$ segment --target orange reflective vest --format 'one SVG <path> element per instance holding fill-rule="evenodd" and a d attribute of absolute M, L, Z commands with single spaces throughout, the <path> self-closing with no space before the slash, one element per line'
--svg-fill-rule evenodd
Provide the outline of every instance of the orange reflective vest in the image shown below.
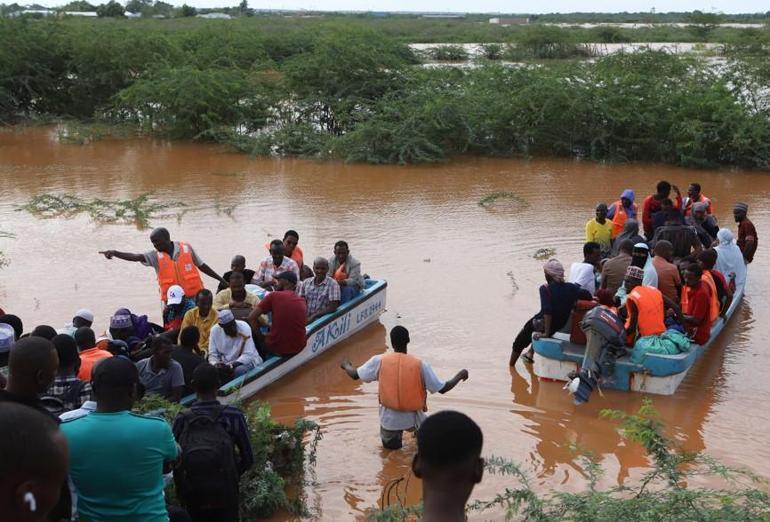
<path fill-rule="evenodd" d="M 721 306 L 719 301 L 718 294 L 715 282 L 710 270 L 703 270 L 703 274 L 702 281 L 709 286 L 711 294 L 711 303 L 709 319 L 712 324 L 719 316 Z"/>
<path fill-rule="evenodd" d="M 348 275 L 346 271 L 346 263 L 339 265 L 334 274 L 333 277 L 338 283 L 341 283 L 348 279 Z"/>
<path fill-rule="evenodd" d="M 382 355 L 378 379 L 379 387 L 379 402 L 384 406 L 393 410 L 409 412 L 418 411 L 427 411 L 427 395 L 422 376 L 421 360 L 405 353 L 391 352 Z"/>
<path fill-rule="evenodd" d="M 201 279 L 200 274 L 194 262 L 192 254 L 192 250 L 188 244 L 183 242 L 179 242 L 179 254 L 176 260 L 174 260 L 164 252 L 158 252 L 158 283 L 160 288 L 161 300 L 166 303 L 168 290 L 172 285 L 177 285 L 181 286 L 186 297 L 195 297 L 198 292 L 204 288 Z"/>
<path fill-rule="evenodd" d="M 692 212 L 692 208 L 695 203 L 701 202 L 707 204 L 706 213 L 710 215 L 714 213 L 713 212 L 712 203 L 710 199 L 702 194 L 700 194 L 698 200 L 694 200 L 691 198 L 686 198 L 684 205 L 683 214 L 685 217 L 690 216 Z"/>
<path fill-rule="evenodd" d="M 630 327 L 631 313 L 630 303 L 633 302 L 636 306 L 638 313 L 637 325 L 640 338 L 641 337 L 661 334 L 667 330 L 664 323 L 664 305 L 662 293 L 656 288 L 640 285 L 635 288 L 628 294 L 626 304 L 628 314 L 628 318 L 626 322 L 626 328 Z"/>
<path fill-rule="evenodd" d="M 611 236 L 614 239 L 621 233 L 628 218 L 627 213 L 620 200 L 619 200 L 610 205 L 615 207 L 615 209 L 612 221 L 613 226 Z M 637 212 L 637 205 L 632 203 L 632 208 Z"/>

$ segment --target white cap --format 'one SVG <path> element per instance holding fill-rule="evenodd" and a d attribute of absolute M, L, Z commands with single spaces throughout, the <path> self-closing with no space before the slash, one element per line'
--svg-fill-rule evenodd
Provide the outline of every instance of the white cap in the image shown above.
<path fill-rule="evenodd" d="M 10 351 L 11 347 L 15 341 L 15 332 L 12 326 L 4 323 L 0 323 L 0 353 L 5 353 Z"/>
<path fill-rule="evenodd" d="M 168 288 L 167 295 L 167 305 L 173 305 L 180 304 L 184 297 L 184 291 L 180 285 L 174 285 Z"/>
<path fill-rule="evenodd" d="M 91 310 L 83 308 L 83 309 L 78 310 L 75 315 L 75 317 L 79 317 L 89 322 L 93 322 L 94 318 L 94 314 Z"/>
<path fill-rule="evenodd" d="M 228 309 L 224 309 L 218 312 L 218 324 L 223 325 L 227 324 L 235 320 L 234 314 Z"/>

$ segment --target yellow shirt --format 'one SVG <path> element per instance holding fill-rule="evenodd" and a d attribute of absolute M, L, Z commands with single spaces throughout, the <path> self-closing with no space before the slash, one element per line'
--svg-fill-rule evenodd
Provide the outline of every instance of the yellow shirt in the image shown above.
<path fill-rule="evenodd" d="M 609 252 L 611 248 L 611 241 L 613 225 L 610 220 L 606 219 L 604 224 L 598 223 L 595 218 L 588 221 L 585 226 L 586 238 L 586 242 L 590 242 L 592 241 L 598 243 L 601 247 L 602 252 Z"/>
<path fill-rule="evenodd" d="M 218 315 L 216 309 L 212 306 L 208 316 L 204 318 L 200 317 L 198 306 L 188 311 L 185 314 L 181 325 L 180 330 L 188 326 L 196 326 L 200 333 L 199 348 L 207 354 L 208 350 L 209 335 L 211 328 L 218 322 Z"/>

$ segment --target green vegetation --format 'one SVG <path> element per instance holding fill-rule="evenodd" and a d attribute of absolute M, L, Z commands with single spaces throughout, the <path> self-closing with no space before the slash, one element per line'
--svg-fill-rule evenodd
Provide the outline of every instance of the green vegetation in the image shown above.
<path fill-rule="evenodd" d="M 250 154 L 291 155 L 377 163 L 440 162 L 460 154 L 507 156 L 555 155 L 614 161 L 657 161 L 697 167 L 730 166 L 770 169 L 770 107 L 766 100 L 770 74 L 770 29 L 727 31 L 708 20 L 692 19 L 709 30 L 700 39 L 725 38 L 726 64 L 717 68 L 702 59 L 651 51 L 614 55 L 589 61 L 579 59 L 597 55 L 602 43 L 639 39 L 619 28 L 567 29 L 541 25 L 506 28 L 463 20 L 438 23 L 413 17 L 328 16 L 318 19 L 254 16 L 228 21 L 201 20 L 182 17 L 171 20 L 140 19 L 62 20 L 0 19 L 0 123 L 55 117 L 124 126 L 145 134 L 223 142 Z M 476 68 L 425 67 L 403 41 L 414 41 L 428 28 L 443 38 L 445 29 L 457 32 L 455 42 L 470 36 L 486 44 Z M 62 139 L 83 144 L 110 133 L 63 131 Z M 463 59 L 463 48 L 442 44 L 434 53 L 443 60 Z M 679 39 L 690 29 L 665 26 L 642 29 L 657 39 L 657 31 L 671 31 Z M 499 64 L 500 59 L 535 63 L 513 67 Z"/>
<path fill-rule="evenodd" d="M 157 218 L 166 218 L 171 216 L 180 217 L 184 210 L 185 204 L 181 202 L 160 202 L 150 199 L 150 194 L 143 194 L 133 199 L 112 201 L 97 199 L 86 200 L 71 194 L 56 195 L 52 194 L 42 194 L 34 197 L 26 204 L 16 209 L 20 211 L 26 211 L 38 217 L 45 218 L 70 218 L 82 213 L 87 213 L 95 222 L 103 224 L 122 223 L 134 224 L 140 228 L 147 228 L 150 219 Z M 168 212 L 175 209 L 175 212 Z"/>
<path fill-rule="evenodd" d="M 468 511 L 504 510 L 506 520 L 519 520 L 545 522 L 558 521 L 618 521 L 639 522 L 656 520 L 677 521 L 749 521 L 770 519 L 770 497 L 756 477 L 747 472 L 729 468 L 700 453 L 690 453 L 677 448 L 675 442 L 663 435 L 663 428 L 650 401 L 646 400 L 636 415 L 630 415 L 616 411 L 603 411 L 601 415 L 618 420 L 625 438 L 642 446 L 652 460 L 652 468 L 636 486 L 618 486 L 605 490 L 599 489 L 598 484 L 603 472 L 601 466 L 589 456 L 582 458 L 582 468 L 587 479 L 586 490 L 572 493 L 559 491 L 543 494 L 535 492 L 527 475 L 516 463 L 494 456 L 487 459 L 486 469 L 489 474 L 512 478 L 516 484 L 491 499 L 472 503 L 467 507 Z M 411 519 L 420 512 L 419 506 L 406 508 L 396 505 L 370 514 L 369 520 L 387 522 Z M 704 488 L 688 487 L 687 480 L 697 476 L 708 476 L 723 484 L 723 488 Z"/>
<path fill-rule="evenodd" d="M 309 510 L 304 499 L 305 471 L 311 471 L 315 464 L 317 445 L 321 438 L 320 427 L 311 421 L 299 418 L 293 426 L 285 426 L 277 423 L 271 418 L 269 405 L 252 401 L 244 410 L 255 456 L 255 465 L 241 477 L 241 516 L 243 520 L 267 519 L 278 511 L 283 510 L 295 515 L 309 515 Z M 147 396 L 134 407 L 136 412 L 162 415 L 170 424 L 183 407 L 170 403 L 155 396 Z M 300 492 L 296 498 L 290 498 L 286 492 L 287 486 L 293 486 Z M 175 498 L 173 483 L 167 491 L 168 498 Z"/>
<path fill-rule="evenodd" d="M 532 257 L 537 260 L 544 261 L 554 257 L 556 253 L 556 248 L 544 247 L 536 250 Z"/>
<path fill-rule="evenodd" d="M 498 202 L 506 202 L 520 208 L 529 206 L 529 202 L 524 198 L 512 192 L 504 191 L 490 193 L 479 200 L 478 205 L 488 209 L 497 208 L 498 206 Z"/>

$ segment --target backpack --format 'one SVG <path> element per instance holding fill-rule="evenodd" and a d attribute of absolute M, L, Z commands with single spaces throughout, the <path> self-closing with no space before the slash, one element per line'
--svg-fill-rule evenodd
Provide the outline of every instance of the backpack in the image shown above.
<path fill-rule="evenodd" d="M 191 408 L 180 413 L 188 420 L 178 440 L 182 449 L 181 464 L 173 471 L 178 495 L 185 505 L 193 505 L 198 509 L 212 509 L 230 507 L 237 502 L 238 496 L 239 474 L 237 469 L 233 441 L 219 421 L 225 407 L 221 405 L 214 416 L 194 412 Z"/>
<path fill-rule="evenodd" d="M 71 409 L 66 407 L 67 404 L 78 402 L 79 396 L 86 383 L 81 380 L 75 380 L 70 386 L 66 392 L 60 397 L 56 397 L 47 395 L 40 398 L 40 401 L 47 411 L 58 417 L 63 413 L 67 411 L 71 411 Z"/>

